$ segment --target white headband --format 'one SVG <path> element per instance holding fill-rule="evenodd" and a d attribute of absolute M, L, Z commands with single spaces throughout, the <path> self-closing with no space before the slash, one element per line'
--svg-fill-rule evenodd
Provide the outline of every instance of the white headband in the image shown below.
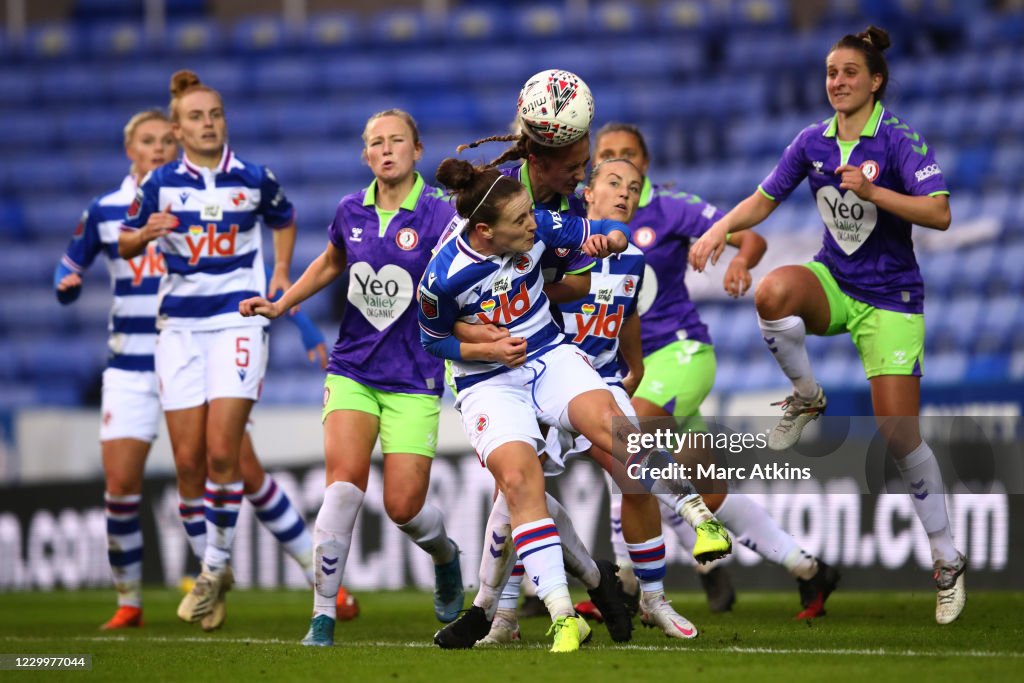
<path fill-rule="evenodd" d="M 466 217 L 468 222 L 471 217 L 476 213 L 486 200 L 489 195 L 496 185 L 501 179 L 505 177 L 504 174 L 499 173 L 499 175 L 492 184 L 472 212 Z"/>

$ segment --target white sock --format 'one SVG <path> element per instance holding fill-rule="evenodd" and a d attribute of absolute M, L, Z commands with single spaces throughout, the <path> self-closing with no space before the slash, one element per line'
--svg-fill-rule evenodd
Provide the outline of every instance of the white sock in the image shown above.
<path fill-rule="evenodd" d="M 445 564 L 453 560 L 455 547 L 446 534 L 443 513 L 434 505 L 427 501 L 414 518 L 405 523 L 397 526 L 402 531 L 417 545 L 431 556 L 435 564 Z"/>
<path fill-rule="evenodd" d="M 239 513 L 243 497 L 243 481 L 218 484 L 207 479 L 204 500 L 204 510 L 206 521 L 207 542 L 203 558 L 203 569 L 219 574 L 230 563 L 231 553 Z"/>
<path fill-rule="evenodd" d="M 105 509 L 108 545 L 108 558 L 112 572 L 114 584 L 118 594 L 118 606 L 142 607 L 141 587 L 143 552 L 143 539 L 141 530 L 139 509 L 141 500 L 141 494 L 116 495 L 105 491 Z"/>
<path fill-rule="evenodd" d="M 918 447 L 901 459 L 895 459 L 895 463 L 911 497 L 917 514 L 929 538 L 933 561 L 942 560 L 952 562 L 959 556 L 953 542 L 946 505 L 945 492 L 940 469 L 933 453 L 928 445 L 923 441 Z"/>
<path fill-rule="evenodd" d="M 622 493 L 612 493 L 610 503 L 610 515 L 611 543 L 617 566 L 623 567 L 623 560 L 628 561 L 628 550 L 622 532 Z"/>
<path fill-rule="evenodd" d="M 265 528 L 273 534 L 288 555 L 297 561 L 311 586 L 316 581 L 312 562 L 313 548 L 312 538 L 307 528 L 305 520 L 271 475 L 267 473 L 261 486 L 255 493 L 246 495 L 246 499 L 253 505 L 257 519 Z"/>
<path fill-rule="evenodd" d="M 805 344 L 806 328 L 804 321 L 798 316 L 788 316 L 782 319 L 770 321 L 758 318 L 759 325 L 765 342 L 783 371 L 793 384 L 797 396 L 812 398 L 817 394 L 818 386 L 813 374 Z"/>
<path fill-rule="evenodd" d="M 660 533 L 658 536 L 638 544 L 627 544 L 634 569 L 635 574 L 644 595 L 664 592 L 663 580 L 666 574 L 666 556 L 664 538 Z"/>
<path fill-rule="evenodd" d="M 206 548 L 206 524 L 203 497 L 185 498 L 179 493 L 179 517 L 184 527 L 189 545 L 194 555 L 201 564 Z"/>
<path fill-rule="evenodd" d="M 715 514 L 722 523 L 738 538 L 739 542 L 773 563 L 784 566 L 792 573 L 798 562 L 794 559 L 800 556 L 800 550 L 794 538 L 779 526 L 776 520 L 764 508 L 749 497 L 742 493 L 730 492 Z M 787 560 L 793 565 L 787 567 Z M 816 565 L 811 573 L 811 577 L 816 569 Z M 806 579 L 810 576 L 799 576 Z"/>
<path fill-rule="evenodd" d="M 664 505 L 660 505 L 663 528 L 666 527 L 671 530 L 678 540 L 682 549 L 687 553 L 691 553 L 696 541 L 696 535 L 694 529 L 680 516 L 672 509 Z"/>
<path fill-rule="evenodd" d="M 480 588 L 472 604 L 483 609 L 489 619 L 493 619 L 498 606 L 499 598 L 503 595 L 502 590 L 507 583 L 511 572 L 516 564 L 511 535 L 510 516 L 504 496 L 499 493 L 493 504 L 485 529 L 484 548 L 479 569 Z M 515 587 L 515 596 L 511 602 L 514 609 L 519 590 L 519 582 Z M 518 565 L 520 569 L 520 579 L 522 575 L 522 566 Z"/>
<path fill-rule="evenodd" d="M 522 524 L 513 529 L 513 538 L 517 554 L 524 565 L 525 574 L 536 587 L 537 594 L 545 603 L 553 621 L 563 616 L 571 616 L 575 613 L 568 589 L 560 537 L 553 520 L 549 517 L 536 520 Z"/>
<path fill-rule="evenodd" d="M 569 574 L 580 580 L 588 590 L 596 588 L 600 582 L 600 571 L 589 551 L 578 535 L 565 508 L 551 494 L 546 494 L 547 507 L 558 529 L 562 545 L 565 567 Z"/>
<path fill-rule="evenodd" d="M 693 528 L 706 521 L 716 518 L 706 506 L 699 494 L 691 494 L 686 497 L 669 494 L 655 494 L 659 501 L 670 508 L 686 521 Z"/>
<path fill-rule="evenodd" d="M 501 590 L 500 598 L 498 602 L 498 609 L 504 610 L 507 609 L 515 610 L 517 606 L 520 592 L 525 571 L 523 564 L 517 561 L 514 565 L 511 573 Z"/>
<path fill-rule="evenodd" d="M 313 533 L 315 577 L 313 616 L 326 615 L 336 619 L 336 597 L 341 584 L 350 547 L 354 525 L 365 494 L 351 482 L 338 481 L 331 484 L 325 491 L 323 503 L 317 516 Z"/>

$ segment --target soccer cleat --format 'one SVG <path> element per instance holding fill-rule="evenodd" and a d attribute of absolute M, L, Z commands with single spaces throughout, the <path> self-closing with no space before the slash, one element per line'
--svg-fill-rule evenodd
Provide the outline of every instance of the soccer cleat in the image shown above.
<path fill-rule="evenodd" d="M 204 569 L 197 579 L 191 591 L 183 597 L 177 610 L 178 617 L 184 621 L 191 623 L 198 621 L 211 612 L 220 592 L 220 576 Z"/>
<path fill-rule="evenodd" d="M 728 573 L 722 566 L 714 566 L 706 573 L 698 572 L 701 584 L 705 592 L 709 611 L 713 613 L 724 613 L 730 611 L 736 599 L 736 594 Z"/>
<path fill-rule="evenodd" d="M 641 600 L 641 622 L 647 627 L 660 629 L 667 637 L 681 639 L 690 639 L 698 637 L 698 630 L 691 622 L 677 613 L 671 606 L 671 601 L 667 600 L 662 593 L 649 600 L 645 598 Z"/>
<path fill-rule="evenodd" d="M 201 628 L 205 631 L 213 631 L 219 629 L 223 624 L 226 618 L 226 593 L 230 590 L 233 585 L 233 573 L 229 564 L 224 569 L 222 573 L 220 586 L 217 597 L 209 614 L 203 617 L 200 621 Z"/>
<path fill-rule="evenodd" d="M 732 547 L 731 538 L 723 525 L 716 519 L 711 519 L 700 523 L 695 528 L 696 538 L 692 551 L 692 555 L 697 562 L 703 564 L 729 555 Z"/>
<path fill-rule="evenodd" d="M 337 621 L 348 621 L 354 619 L 360 615 L 360 607 L 357 599 L 342 586 L 340 585 L 336 599 L 336 617 Z"/>
<path fill-rule="evenodd" d="M 323 647 L 329 647 L 334 645 L 334 640 L 335 620 L 326 615 L 321 614 L 312 618 L 309 629 L 301 642 L 302 646 Z"/>
<path fill-rule="evenodd" d="M 594 621 L 598 623 L 603 623 L 604 619 L 600 609 L 591 601 L 587 600 L 576 603 L 574 606 L 577 615 L 583 617 L 585 620 Z"/>
<path fill-rule="evenodd" d="M 137 607 L 127 606 L 119 606 L 112 618 L 101 626 L 99 630 L 114 630 L 128 628 L 137 628 L 143 626 L 142 609 Z"/>
<path fill-rule="evenodd" d="M 812 399 L 805 399 L 794 394 L 789 396 L 781 402 L 772 403 L 773 406 L 780 406 L 785 414 L 768 436 L 768 448 L 778 451 L 788 449 L 797 443 L 805 426 L 825 412 L 827 405 L 827 400 L 820 385 L 816 394 Z"/>
<path fill-rule="evenodd" d="M 451 623 L 456 619 L 463 606 L 464 600 L 464 590 L 459 559 L 460 552 L 456 543 L 451 541 L 453 548 L 453 559 L 444 564 L 434 564 L 435 576 L 434 609 L 436 617 L 441 623 Z"/>
<path fill-rule="evenodd" d="M 631 638 L 633 625 L 622 597 L 621 582 L 617 575 L 618 567 L 609 560 L 596 560 L 600 575 L 599 585 L 595 588 L 587 591 L 595 606 L 600 612 L 611 637 L 614 642 L 628 642 Z"/>
<path fill-rule="evenodd" d="M 804 609 L 793 619 L 811 619 L 826 615 L 825 603 L 829 596 L 836 588 L 841 577 L 839 572 L 835 568 L 821 560 L 817 559 L 818 570 L 810 580 L 797 579 L 801 602 Z"/>
<path fill-rule="evenodd" d="M 535 595 L 528 595 L 523 598 L 523 601 L 517 611 L 517 617 L 522 618 L 548 617 L 549 613 L 543 601 Z"/>
<path fill-rule="evenodd" d="M 476 644 L 481 645 L 488 645 L 507 644 L 519 641 L 521 638 L 516 613 L 514 609 L 498 609 L 488 634 Z"/>
<path fill-rule="evenodd" d="M 953 622 L 960 616 L 967 600 L 964 578 L 964 574 L 967 568 L 967 558 L 962 554 L 958 554 L 957 560 L 951 564 L 945 564 L 940 560 L 934 564 L 934 577 L 937 589 L 936 620 L 938 624 L 945 625 Z"/>
<path fill-rule="evenodd" d="M 556 619 L 546 633 L 546 635 L 554 635 L 553 644 L 549 651 L 553 653 L 564 653 L 578 651 L 582 643 L 586 642 L 592 635 L 591 629 L 581 617 L 575 616 L 564 616 Z"/>
<path fill-rule="evenodd" d="M 491 629 L 492 621 L 487 619 L 484 609 L 474 604 L 458 618 L 435 633 L 433 642 L 443 649 L 470 649 L 480 640 L 487 636 Z"/>

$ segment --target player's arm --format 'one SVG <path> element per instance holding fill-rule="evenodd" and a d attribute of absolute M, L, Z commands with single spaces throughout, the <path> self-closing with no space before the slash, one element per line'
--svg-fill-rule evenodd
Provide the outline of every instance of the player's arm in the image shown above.
<path fill-rule="evenodd" d="M 606 219 L 590 221 L 591 235 L 580 248 L 585 254 L 598 258 L 605 258 L 612 254 L 624 252 L 628 246 L 631 232 L 627 225 L 617 221 Z"/>
<path fill-rule="evenodd" d="M 561 280 L 545 284 L 544 291 L 550 301 L 556 305 L 576 301 L 585 297 L 589 294 L 591 285 L 591 272 L 593 264 L 582 272 L 566 273 Z"/>
<path fill-rule="evenodd" d="M 729 295 L 737 298 L 745 294 L 751 285 L 752 281 L 750 270 L 759 263 L 767 248 L 766 242 L 762 236 L 750 230 L 727 234 L 726 243 L 738 249 L 738 253 L 731 260 L 724 276 L 723 283 L 725 290 Z"/>
<path fill-rule="evenodd" d="M 930 195 L 909 195 L 876 185 L 867 179 L 859 167 L 847 164 L 838 168 L 835 173 L 841 177 L 840 189 L 853 191 L 859 198 L 874 204 L 880 209 L 887 211 L 903 219 L 919 226 L 944 231 L 950 227 L 951 215 L 948 194 L 943 192 Z"/>
<path fill-rule="evenodd" d="M 274 320 L 286 311 L 295 307 L 328 285 L 344 271 L 347 264 L 346 252 L 329 241 L 325 251 L 313 260 L 299 279 L 284 292 L 279 299 L 272 302 L 265 297 L 252 297 L 239 303 L 239 312 L 246 317 L 260 315 Z"/>
<path fill-rule="evenodd" d="M 472 324 L 457 320 L 453 326 L 452 333 L 460 342 L 467 343 L 487 343 L 494 342 L 509 337 L 510 333 L 507 328 L 490 323 L 484 324 Z"/>
<path fill-rule="evenodd" d="M 295 325 L 299 331 L 303 346 L 307 353 L 308 359 L 312 362 L 319 360 L 320 370 L 326 370 L 328 357 L 326 347 L 325 337 L 322 332 L 308 315 L 301 310 L 296 308 L 284 317 Z M 268 279 L 271 277 L 271 271 L 269 267 L 265 267 Z"/>
<path fill-rule="evenodd" d="M 91 265 L 102 248 L 97 222 L 92 211 L 94 204 L 82 213 L 71 240 L 61 259 L 55 267 L 53 283 L 57 299 L 63 306 L 75 302 L 80 294 L 82 283 L 81 274 Z"/>
<path fill-rule="evenodd" d="M 118 245 L 118 251 L 120 256 L 125 259 L 131 259 L 143 253 L 146 249 L 147 244 L 174 231 L 179 226 L 179 220 L 174 214 L 170 213 L 170 204 L 164 210 L 148 214 L 143 225 L 139 228 L 134 228 L 126 221 L 119 234 Z"/>
<path fill-rule="evenodd" d="M 644 374 L 644 368 L 641 338 L 640 316 L 634 312 L 623 323 L 619 336 L 619 354 L 627 368 L 627 374 L 623 380 L 623 385 L 629 395 L 633 395 L 643 378 Z"/>
<path fill-rule="evenodd" d="M 760 223 L 768 217 L 778 206 L 778 202 L 768 196 L 760 188 L 738 204 L 718 221 L 694 243 L 689 252 L 689 261 L 692 267 L 699 272 L 703 271 L 709 259 L 712 265 L 716 264 L 724 248 L 727 236 L 731 237 Z"/>

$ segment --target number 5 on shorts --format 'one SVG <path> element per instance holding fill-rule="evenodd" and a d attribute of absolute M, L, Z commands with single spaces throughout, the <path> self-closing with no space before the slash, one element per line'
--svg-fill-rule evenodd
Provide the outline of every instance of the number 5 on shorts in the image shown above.
<path fill-rule="evenodd" d="M 250 358 L 250 351 L 248 347 L 249 337 L 236 337 L 236 365 L 241 368 L 246 368 L 249 366 Z"/>

